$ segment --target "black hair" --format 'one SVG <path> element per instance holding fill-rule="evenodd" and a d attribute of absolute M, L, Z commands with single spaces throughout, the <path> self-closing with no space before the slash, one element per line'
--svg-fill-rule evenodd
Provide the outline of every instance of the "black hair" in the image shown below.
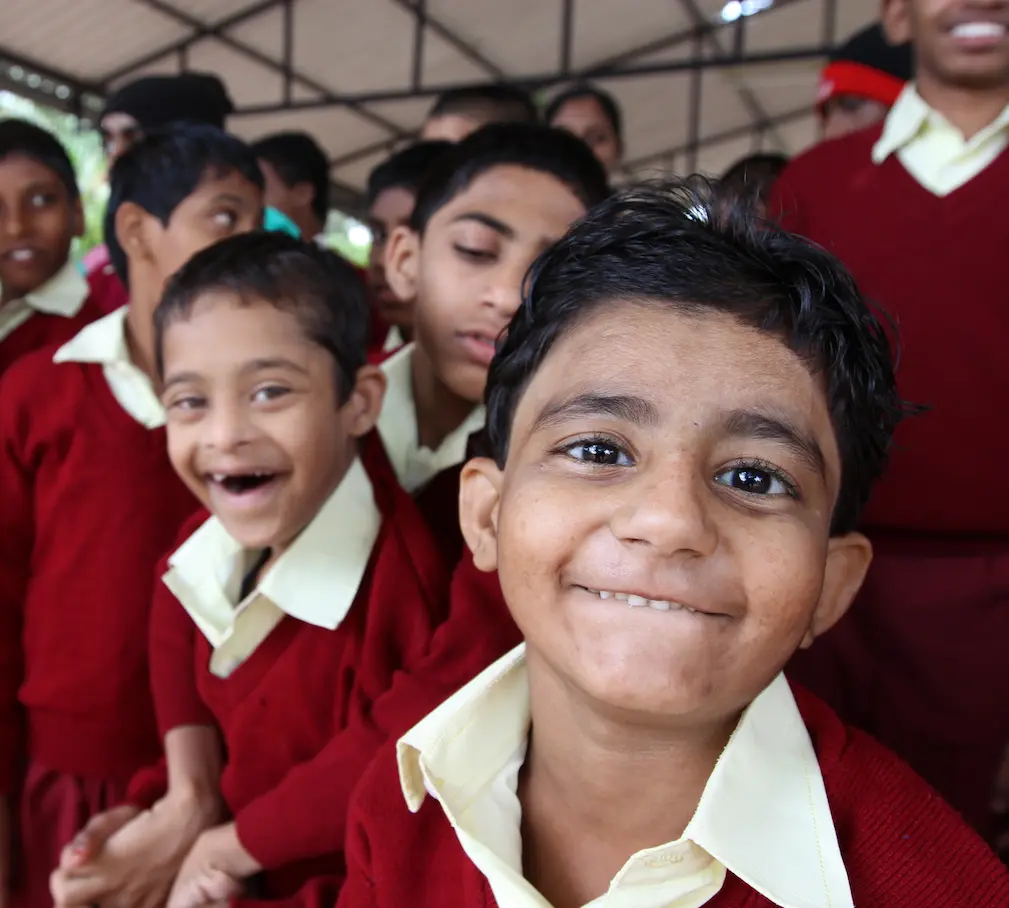
<path fill-rule="evenodd" d="M 779 337 L 806 362 L 812 372 L 822 375 L 842 464 L 841 486 L 832 519 L 833 535 L 853 531 L 875 481 L 884 471 L 894 429 L 909 411 L 896 392 L 894 358 L 886 332 L 843 265 L 823 249 L 758 219 L 748 207 L 726 204 L 708 182 L 693 177 L 685 181 L 649 184 L 620 191 L 585 217 L 534 263 L 527 279 L 523 300 L 490 367 L 487 388 L 487 435 L 492 454 L 502 468 L 507 457 L 511 424 L 519 398 L 555 343 L 601 306 L 650 302 L 687 313 L 726 312 L 745 325 Z"/>
<path fill-rule="evenodd" d="M 391 188 L 401 188 L 416 194 L 436 161 L 443 155 L 455 147 L 454 143 L 446 141 L 421 141 L 395 152 L 372 170 L 368 178 L 367 187 L 367 196 L 368 206 L 372 205 L 381 193 Z"/>
<path fill-rule="evenodd" d="M 243 141 L 213 126 L 200 123 L 183 123 L 152 132 L 116 160 L 110 175 L 110 194 L 105 216 L 104 231 L 110 260 L 119 278 L 128 286 L 127 257 L 116 236 L 115 220 L 119 207 L 125 202 L 133 202 L 166 226 L 177 207 L 209 176 L 222 177 L 235 172 L 262 189 L 264 181 L 252 150 Z"/>
<path fill-rule="evenodd" d="M 428 112 L 427 119 L 450 115 L 459 115 L 487 123 L 510 122 L 535 123 L 539 118 L 537 107 L 530 94 L 517 86 L 504 83 L 493 83 L 485 85 L 465 87 L 445 92 L 438 97 Z"/>
<path fill-rule="evenodd" d="M 171 278 L 154 316 L 158 375 L 164 378 L 163 343 L 166 330 L 175 322 L 187 318 L 200 298 L 209 293 L 231 294 L 245 306 L 261 300 L 294 315 L 308 338 L 329 352 L 335 361 L 341 403 L 346 401 L 355 386 L 357 371 L 365 365 L 370 325 L 370 310 L 364 286 L 353 266 L 334 252 L 279 232 L 256 231 L 229 237 L 199 252 Z"/>
<path fill-rule="evenodd" d="M 476 178 L 495 167 L 513 165 L 552 175 L 567 186 L 582 202 L 588 210 L 608 196 L 609 190 L 605 170 L 585 143 L 566 131 L 536 124 L 500 123 L 486 126 L 470 135 L 437 160 L 419 192 L 410 223 L 412 229 L 422 234 L 433 215 L 469 187 Z"/>
<path fill-rule="evenodd" d="M 790 160 L 786 155 L 778 153 L 764 152 L 749 155 L 733 164 L 723 175 L 720 182 L 720 191 L 738 201 L 751 205 L 763 203 L 767 195 Z"/>
<path fill-rule="evenodd" d="M 73 165 L 65 148 L 54 135 L 42 128 L 24 120 L 12 118 L 0 120 L 0 161 L 16 154 L 32 160 L 53 172 L 65 187 L 71 202 L 76 201 L 80 195 Z"/>
<path fill-rule="evenodd" d="M 612 128 L 619 144 L 623 146 L 623 117 L 619 104 L 611 94 L 589 83 L 577 83 L 559 94 L 551 100 L 544 113 L 545 123 L 552 124 L 564 106 L 570 101 L 588 98 L 593 99 L 599 106 Z"/>
<path fill-rule="evenodd" d="M 252 147 L 257 158 L 268 162 L 286 186 L 293 187 L 300 183 L 309 183 L 313 189 L 312 209 L 321 223 L 325 224 L 329 209 L 329 160 L 320 145 L 306 132 L 282 132 L 265 137 L 255 142 Z"/>

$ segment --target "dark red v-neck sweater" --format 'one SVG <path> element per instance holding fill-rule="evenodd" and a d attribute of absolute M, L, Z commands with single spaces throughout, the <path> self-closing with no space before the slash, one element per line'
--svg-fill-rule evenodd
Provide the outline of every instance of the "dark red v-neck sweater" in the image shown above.
<path fill-rule="evenodd" d="M 425 662 L 435 631 L 448 613 L 448 569 L 415 504 L 399 484 L 375 433 L 362 444 L 361 455 L 384 521 L 356 599 L 340 626 L 331 631 L 287 617 L 228 679 L 217 678 L 208 671 L 212 648 L 181 604 L 161 582 L 155 594 L 151 630 L 151 671 L 158 723 L 163 734 L 180 725 L 207 725 L 219 728 L 228 755 L 220 786 L 244 847 L 267 869 L 263 881 L 268 898 L 288 898 L 311 879 L 334 898 L 343 874 L 343 846 L 347 806 L 352 788 L 382 743 L 419 720 L 432 705 L 430 698 L 410 691 L 396 699 L 395 709 L 377 706 L 402 675 Z M 144 772 L 132 793 L 138 801 L 151 800 L 153 776 Z M 202 513 L 184 528 L 186 539 L 209 515 Z"/>
<path fill-rule="evenodd" d="M 796 699 L 815 746 L 856 907 L 871 908 L 1004 908 L 1009 904 L 1009 873 L 989 849 L 928 786 L 892 754 L 863 733 L 846 727 L 827 706 L 812 696 L 796 688 Z M 465 854 L 439 803 L 429 796 L 415 816 L 409 812 L 402 793 L 394 747 L 384 748 L 362 779 L 352 804 L 347 839 L 348 874 L 337 908 L 443 908 L 493 908 L 497 904 L 484 877 Z M 721 891 L 706 904 L 706 908 L 774 908 L 773 904 L 730 873 Z"/>
<path fill-rule="evenodd" d="M 166 452 L 165 430 L 148 430 L 132 419 L 116 402 L 98 364 L 52 363 L 54 348 L 43 348 L 21 358 L 0 380 L 0 792 L 10 793 L 27 758 L 52 770 L 99 780 L 126 780 L 160 753 L 151 700 L 147 656 L 148 618 L 156 565 L 197 505 L 171 468 Z"/>
<path fill-rule="evenodd" d="M 972 180 L 946 197 L 937 197 L 919 185 L 893 154 L 879 167 L 871 161 L 871 151 L 882 130 L 878 127 L 818 146 L 795 160 L 785 171 L 769 202 L 769 212 L 781 213 L 783 226 L 811 239 L 837 255 L 855 277 L 864 293 L 888 311 L 899 324 L 902 352 L 898 372 L 899 389 L 905 398 L 931 409 L 900 427 L 887 474 L 875 490 L 865 517 L 866 527 L 963 537 L 1009 537 L 1009 484 L 997 480 L 998 465 L 1009 440 L 1009 358 L 1006 354 L 1009 325 L 1009 163 L 1009 150 Z"/>
<path fill-rule="evenodd" d="M 103 303 L 105 292 L 104 282 L 89 279 L 90 293 L 78 313 L 72 317 L 65 317 L 53 314 L 35 313 L 0 342 L 0 376 L 18 359 L 33 350 L 54 345 L 59 346 L 73 338 L 82 328 L 106 314 L 106 309 Z"/>

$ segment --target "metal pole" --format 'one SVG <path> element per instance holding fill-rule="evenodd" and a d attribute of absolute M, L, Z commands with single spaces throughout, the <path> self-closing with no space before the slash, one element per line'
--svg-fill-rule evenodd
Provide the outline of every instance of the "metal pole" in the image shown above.
<path fill-rule="evenodd" d="M 282 64 L 283 78 L 283 96 L 285 104 L 290 104 L 293 98 L 294 23 L 294 15 L 293 0 L 285 0 L 282 11 L 283 21 L 283 60 Z"/>
<path fill-rule="evenodd" d="M 691 72 L 690 92 L 688 118 L 688 172 L 693 173 L 697 171 L 703 95 L 703 70 L 699 66 Z M 696 61 L 700 62 L 703 56 L 702 34 L 698 33 L 693 43 L 693 56 Z"/>
<path fill-rule="evenodd" d="M 418 91 L 422 88 L 423 76 L 424 43 L 426 28 L 426 0 L 416 0 L 413 6 L 415 15 L 415 22 L 412 69 L 412 84 L 414 91 Z"/>
<path fill-rule="evenodd" d="M 562 12 L 560 42 L 560 72 L 566 76 L 570 73 L 572 60 L 573 36 L 574 0 L 562 0 Z"/>

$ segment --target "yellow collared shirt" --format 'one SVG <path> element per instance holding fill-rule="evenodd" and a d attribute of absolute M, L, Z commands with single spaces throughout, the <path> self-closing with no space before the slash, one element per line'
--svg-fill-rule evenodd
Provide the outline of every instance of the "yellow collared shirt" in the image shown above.
<path fill-rule="evenodd" d="M 968 140 L 939 113 L 930 107 L 917 92 L 913 84 L 908 84 L 887 116 L 882 134 L 872 150 L 873 163 L 879 165 L 895 153 L 905 168 L 925 189 L 940 197 L 946 196 L 976 177 L 1004 151 L 1009 143 L 1009 106 L 993 122 Z"/>
<path fill-rule="evenodd" d="M 853 908 L 853 900 L 815 752 L 787 682 L 781 674 L 748 706 L 708 781 L 694 815 L 680 840 L 633 854 L 602 895 L 585 908 L 700 908 L 721 890 L 727 869 L 781 908 Z M 411 730 L 398 743 L 399 769 L 404 798 L 415 813 L 428 795 L 437 799 L 457 834 L 461 846 L 488 881 L 500 908 L 551 908 L 547 902 L 522 876 L 521 807 L 517 794 L 517 779 L 524 759 L 530 724 L 529 689 L 522 645 L 483 672 Z"/>
<path fill-rule="evenodd" d="M 169 568 L 163 579 L 214 649 L 209 669 L 217 677 L 225 678 L 250 657 L 286 615 L 330 631 L 338 627 L 353 604 L 381 526 L 381 516 L 375 503 L 372 486 L 363 465 L 356 459 L 338 486 L 289 548 L 267 569 L 254 590 L 239 603 L 241 581 L 260 553 L 245 550 L 228 532 L 216 516 L 209 519 L 169 558 Z"/>
<path fill-rule="evenodd" d="M 89 284 L 72 262 L 68 261 L 50 280 L 36 290 L 20 299 L 13 300 L 0 307 L 0 341 L 9 336 L 36 313 L 54 315 L 70 319 L 79 313 L 89 293 Z"/>
<path fill-rule="evenodd" d="M 412 386 L 411 361 L 415 345 L 411 343 L 386 360 L 381 366 L 387 377 L 387 391 L 378 421 L 378 429 L 393 467 L 402 486 L 412 494 L 418 491 L 440 472 L 464 461 L 469 436 L 483 427 L 485 420 L 484 406 L 477 406 L 460 426 L 448 436 L 436 450 L 423 447 L 418 443 L 418 425 Z"/>
<path fill-rule="evenodd" d="M 131 359 L 126 337 L 126 318 L 129 307 L 125 306 L 87 326 L 57 351 L 53 359 L 55 363 L 73 362 L 101 364 L 105 378 L 113 395 L 122 408 L 136 421 L 150 430 L 165 425 L 165 411 L 150 379 Z"/>

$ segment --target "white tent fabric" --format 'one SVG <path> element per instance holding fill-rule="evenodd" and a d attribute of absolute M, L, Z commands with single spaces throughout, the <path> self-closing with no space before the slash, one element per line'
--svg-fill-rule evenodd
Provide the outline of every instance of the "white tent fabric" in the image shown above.
<path fill-rule="evenodd" d="M 224 79 L 238 107 L 229 128 L 249 139 L 286 128 L 310 131 L 331 155 L 333 184 L 349 197 L 360 192 L 371 168 L 420 126 L 438 88 L 506 79 L 528 81 L 544 99 L 583 73 L 616 96 L 625 111 L 627 176 L 697 170 L 717 175 L 738 158 L 758 148 L 796 154 L 815 139 L 818 130 L 812 102 L 825 50 L 877 16 L 880 0 L 744 0 L 727 6 L 724 0 L 244 0 L 3 0 L 0 16 L 0 83 L 94 117 L 104 93 L 140 75 L 190 69 L 215 72 Z M 727 24 L 724 16 L 753 11 Z"/>

